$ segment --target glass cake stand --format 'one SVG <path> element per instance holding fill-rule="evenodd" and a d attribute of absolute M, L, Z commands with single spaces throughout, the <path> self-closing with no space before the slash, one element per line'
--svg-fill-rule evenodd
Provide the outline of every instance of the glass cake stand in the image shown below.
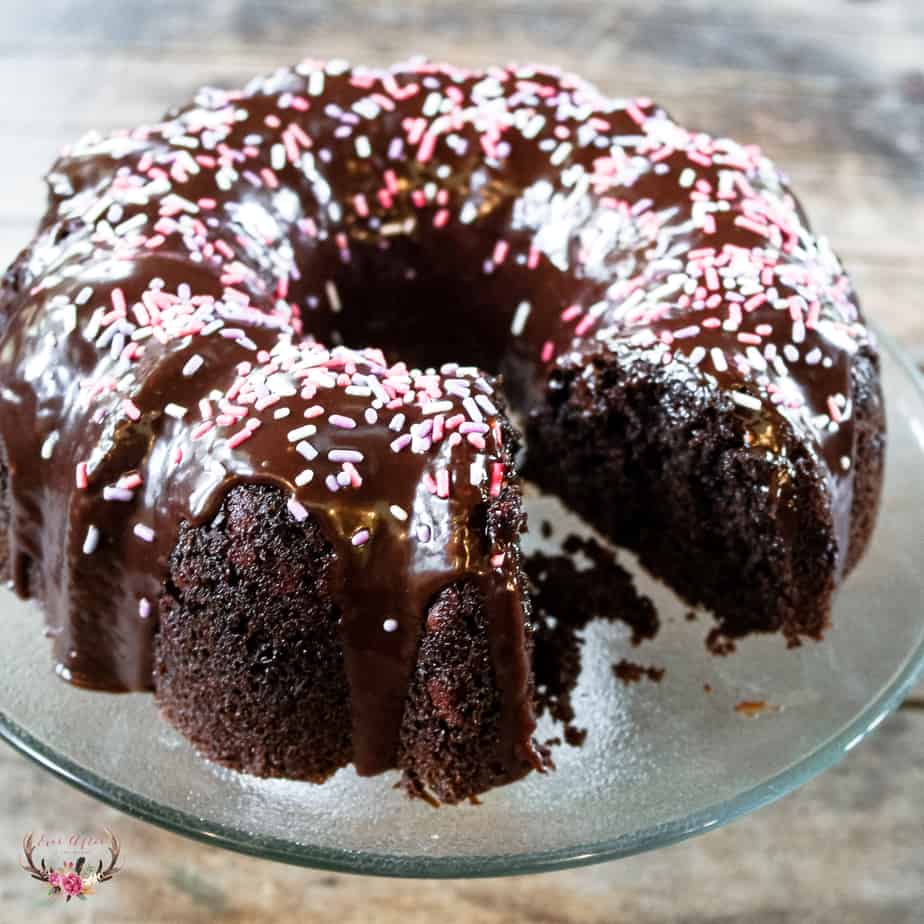
<path fill-rule="evenodd" d="M 837 596 L 833 626 L 824 641 L 789 651 L 778 637 L 747 639 L 731 657 L 709 656 L 704 645 L 709 619 L 686 620 L 686 607 L 636 569 L 636 583 L 657 605 L 663 627 L 655 639 L 631 649 L 625 626 L 595 623 L 585 632 L 584 666 L 574 697 L 578 724 L 589 729 L 584 746 L 555 748 L 556 771 L 491 792 L 477 805 L 434 809 L 393 789 L 395 775 L 362 780 L 347 768 L 323 786 L 240 776 L 204 761 L 160 718 L 150 695 L 105 695 L 72 688 L 55 677 L 37 610 L 0 590 L 4 643 L 0 648 L 0 733 L 18 749 L 70 783 L 129 814 L 211 844 L 285 862 L 338 871 L 416 877 L 473 877 L 542 871 L 622 857 L 705 832 L 774 801 L 837 762 L 885 719 L 920 676 L 924 662 L 924 582 L 921 535 L 924 506 L 924 392 L 914 372 L 891 343 L 883 342 L 883 366 L 890 424 L 887 479 L 879 524 L 870 552 Z M 552 519 L 558 539 L 582 526 L 553 501 L 537 495 L 528 498 L 532 523 Z M 615 680 L 610 666 L 623 658 L 666 669 L 662 681 L 625 685 Z M 544 720 L 539 737 L 551 738 L 561 730 Z"/>

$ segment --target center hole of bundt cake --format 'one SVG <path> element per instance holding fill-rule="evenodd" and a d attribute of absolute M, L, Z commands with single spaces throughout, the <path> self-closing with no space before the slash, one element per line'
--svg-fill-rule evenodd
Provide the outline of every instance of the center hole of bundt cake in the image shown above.
<path fill-rule="evenodd" d="M 500 372 L 509 336 L 510 300 L 474 263 L 447 246 L 445 253 L 434 252 L 434 247 L 421 248 L 405 238 L 394 238 L 387 248 L 359 244 L 351 246 L 350 261 L 333 268 L 325 289 L 328 300 L 336 303 L 334 312 L 319 312 L 318 321 L 330 325 L 328 331 L 316 331 L 323 338 L 326 334 L 350 347 L 381 347 L 390 361 L 402 360 L 412 367 L 429 368 L 452 362 L 476 366 L 493 375 Z M 313 316 L 307 319 L 310 330 L 317 330 Z"/>

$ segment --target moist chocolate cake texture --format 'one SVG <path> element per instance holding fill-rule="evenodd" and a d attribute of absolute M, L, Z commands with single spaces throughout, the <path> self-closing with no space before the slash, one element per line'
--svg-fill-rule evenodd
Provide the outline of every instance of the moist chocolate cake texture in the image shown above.
<path fill-rule="evenodd" d="M 109 690 L 154 689 L 165 715 L 209 757 L 254 773 L 320 780 L 350 761 L 364 774 L 399 766 L 408 791 L 455 802 L 543 766 L 534 732 L 530 613 L 516 537 L 523 523 L 507 403 L 526 416 L 525 471 L 693 602 L 714 609 L 724 634 L 779 630 L 792 642 L 822 634 L 837 585 L 861 555 L 874 521 L 882 473 L 884 426 L 876 353 L 846 274 L 825 241 L 814 234 L 779 170 L 754 147 L 686 130 L 648 99 L 612 100 L 576 77 L 533 66 L 472 72 L 417 60 L 385 71 L 310 59 L 233 91 L 206 89 L 158 123 L 80 141 L 51 167 L 49 207 L 33 241 L 8 270 L 0 288 L 0 560 L 16 592 L 42 602 L 60 675 L 77 684 Z"/>

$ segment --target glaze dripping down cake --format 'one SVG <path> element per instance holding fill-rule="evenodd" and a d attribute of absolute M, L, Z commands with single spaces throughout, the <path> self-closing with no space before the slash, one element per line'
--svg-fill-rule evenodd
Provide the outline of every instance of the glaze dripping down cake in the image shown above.
<path fill-rule="evenodd" d="M 43 604 L 60 675 L 79 685 L 110 690 L 154 690 L 164 715 L 206 756 L 254 774 L 320 781 L 350 762 L 364 775 L 399 768 L 408 792 L 454 803 L 544 766 L 534 739 L 530 604 L 517 541 L 525 525 L 517 461 L 527 476 L 556 495 L 690 601 L 714 610 L 721 633 L 780 632 L 792 643 L 822 635 L 837 585 L 862 555 L 874 522 L 883 471 L 884 419 L 876 351 L 840 262 L 809 224 L 779 171 L 756 148 L 686 130 L 648 99 L 612 100 L 575 77 L 532 66 L 470 71 L 416 61 L 385 71 L 309 60 L 233 91 L 207 89 L 154 125 L 82 140 L 50 169 L 48 210 L 35 238 L 8 270 L 0 291 L 0 564 L 16 592 Z M 526 420 L 523 441 L 507 417 L 512 409 Z"/>

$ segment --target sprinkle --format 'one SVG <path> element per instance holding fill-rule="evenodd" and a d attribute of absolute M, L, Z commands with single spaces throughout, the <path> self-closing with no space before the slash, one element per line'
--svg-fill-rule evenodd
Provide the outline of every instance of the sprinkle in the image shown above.
<path fill-rule="evenodd" d="M 298 522 L 304 522 L 308 516 L 308 510 L 294 497 L 290 497 L 287 502 L 287 508 L 292 517 Z"/>
<path fill-rule="evenodd" d="M 148 619 L 151 613 L 151 605 L 148 599 L 144 597 L 139 599 L 138 612 L 139 618 L 144 620 Z"/>
<path fill-rule="evenodd" d="M 510 329 L 513 336 L 519 336 L 523 333 L 528 318 L 531 311 L 531 304 L 527 301 L 521 301 L 517 307 L 512 320 Z"/>
<path fill-rule="evenodd" d="M 58 430 L 53 432 L 49 434 L 43 442 L 40 451 L 41 458 L 45 460 L 51 459 L 55 447 L 60 437 Z"/>
<path fill-rule="evenodd" d="M 393 618 L 389 618 L 384 620 L 383 625 L 383 630 L 388 633 L 392 633 L 398 630 L 399 625 L 397 621 Z"/>
<path fill-rule="evenodd" d="M 729 397 L 738 405 L 757 411 L 761 410 L 762 404 L 759 399 L 749 394 L 737 391 L 729 391 Z"/>
<path fill-rule="evenodd" d="M 139 420 L 141 416 L 141 411 L 133 401 L 129 399 L 124 399 L 121 405 L 124 413 L 133 421 Z"/>
<path fill-rule="evenodd" d="M 189 359 L 182 369 L 182 375 L 185 377 L 190 377 L 196 374 L 203 365 L 204 361 L 203 356 L 196 354 Z"/>
<path fill-rule="evenodd" d="M 342 305 L 336 285 L 333 281 L 329 280 L 325 283 L 325 289 L 332 312 L 339 313 L 342 309 Z"/>
<path fill-rule="evenodd" d="M 306 438 L 313 436 L 317 431 L 317 427 L 312 424 L 307 424 L 289 431 L 287 435 L 288 442 L 298 442 Z"/>
<path fill-rule="evenodd" d="M 133 531 L 135 536 L 145 542 L 152 543 L 155 537 L 155 531 L 146 525 L 138 523 L 134 526 Z"/>
<path fill-rule="evenodd" d="M 450 491 L 450 479 L 448 470 L 444 468 L 438 471 L 436 475 L 436 492 L 439 497 L 444 499 L 449 497 Z"/>
<path fill-rule="evenodd" d="M 92 524 L 88 528 L 82 548 L 84 555 L 92 555 L 96 550 L 99 544 L 100 534 L 98 528 Z"/>
<path fill-rule="evenodd" d="M 127 502 L 133 500 L 134 494 L 132 490 L 106 485 L 103 489 L 103 500 L 109 501 Z"/>
<path fill-rule="evenodd" d="M 475 400 L 480 407 L 489 415 L 497 415 L 499 412 L 497 408 L 485 394 L 480 394 L 475 397 Z"/>
<path fill-rule="evenodd" d="M 164 409 L 164 413 L 171 417 L 179 420 L 186 416 L 188 408 L 172 402 L 165 405 Z"/>
<path fill-rule="evenodd" d="M 351 544 L 355 547 L 359 547 L 367 543 L 370 537 L 369 529 L 359 529 L 351 538 Z"/>
<path fill-rule="evenodd" d="M 725 372 L 728 367 L 724 352 L 719 347 L 714 347 L 710 349 L 710 354 L 714 368 L 719 372 Z"/>
<path fill-rule="evenodd" d="M 306 440 L 302 440 L 297 444 L 295 448 L 298 453 L 309 462 L 313 461 L 318 455 L 317 449 Z"/>
<path fill-rule="evenodd" d="M 489 493 L 490 497 L 497 497 L 500 493 L 503 480 L 504 470 L 504 463 L 496 462 L 492 463 L 490 480 Z"/>
<path fill-rule="evenodd" d="M 357 425 L 355 421 L 351 418 L 343 415 L 333 414 L 328 417 L 328 420 L 331 425 L 343 429 L 354 429 Z"/>
<path fill-rule="evenodd" d="M 88 476 L 87 471 L 88 467 L 86 462 L 81 462 L 77 464 L 75 474 L 76 487 L 79 489 L 86 489 L 88 486 Z"/>
<path fill-rule="evenodd" d="M 393 503 L 389 508 L 390 511 L 395 518 L 402 522 L 406 521 L 408 518 L 408 512 L 402 507 Z"/>
<path fill-rule="evenodd" d="M 341 463 L 345 462 L 354 463 L 361 463 L 364 458 L 363 453 L 355 450 L 345 450 L 340 449 L 329 451 L 327 457 L 329 461 L 336 463 Z"/>

